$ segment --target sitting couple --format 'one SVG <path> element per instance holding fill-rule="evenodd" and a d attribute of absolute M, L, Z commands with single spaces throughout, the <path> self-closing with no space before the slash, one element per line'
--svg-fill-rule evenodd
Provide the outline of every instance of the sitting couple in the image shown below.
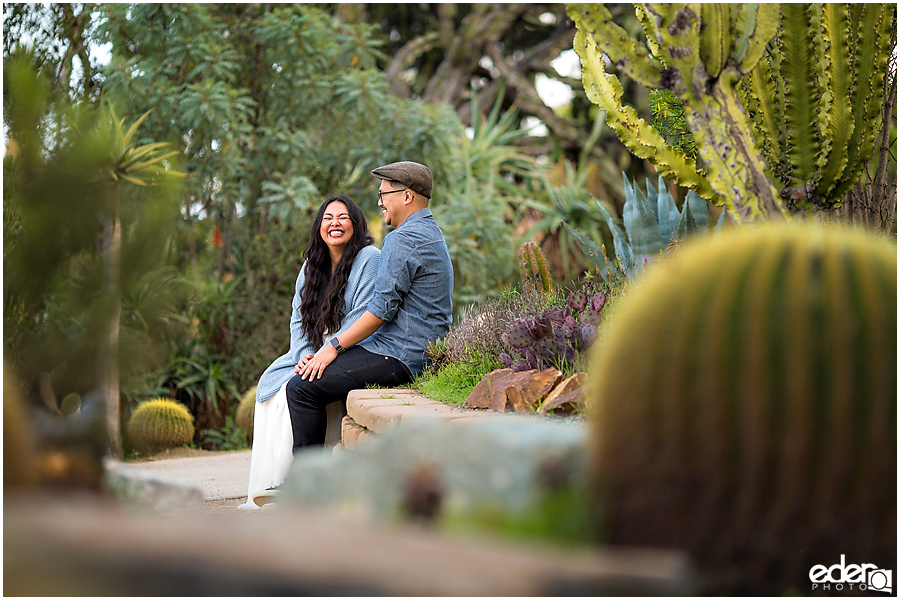
<path fill-rule="evenodd" d="M 428 168 L 415 162 L 404 161 L 373 169 L 372 174 L 381 180 L 378 196 L 385 224 L 396 228 L 384 237 L 382 251 L 374 247 L 362 209 L 344 195 L 326 199 L 316 214 L 292 302 L 290 351 L 273 362 L 261 376 L 257 388 L 248 500 L 238 508 L 253 510 L 272 498 L 268 489 L 281 484 L 287 476 L 295 450 L 310 446 L 323 446 L 326 435 L 326 406 L 334 402 L 344 402 L 349 391 L 370 385 L 395 386 L 410 382 L 426 365 L 425 349 L 429 342 L 445 336 L 451 323 L 453 274 L 448 248 L 428 205 L 432 192 L 432 175 Z"/>

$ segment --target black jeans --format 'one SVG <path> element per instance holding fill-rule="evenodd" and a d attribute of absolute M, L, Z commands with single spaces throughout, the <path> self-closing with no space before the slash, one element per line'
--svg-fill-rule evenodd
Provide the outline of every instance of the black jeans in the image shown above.
<path fill-rule="evenodd" d="M 304 380 L 296 374 L 285 387 L 293 434 L 293 451 L 309 446 L 322 446 L 325 440 L 327 419 L 325 407 L 333 402 L 345 400 L 350 390 L 364 388 L 367 384 L 389 387 L 400 385 L 411 381 L 412 377 L 406 366 L 397 359 L 372 353 L 358 346 L 353 346 L 337 357 L 324 371 L 320 379 Z"/>

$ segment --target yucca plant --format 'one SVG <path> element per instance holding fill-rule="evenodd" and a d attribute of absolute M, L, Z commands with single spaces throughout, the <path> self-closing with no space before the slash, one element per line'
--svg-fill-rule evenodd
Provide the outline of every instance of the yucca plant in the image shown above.
<path fill-rule="evenodd" d="M 717 595 L 780 595 L 791 590 L 809 590 L 809 568 L 817 563 L 832 565 L 841 554 L 888 568 L 897 561 L 897 247 L 872 233 L 840 227 L 792 223 L 744 228 L 688 243 L 662 268 L 651 267 L 609 324 L 590 371 L 594 383 L 589 398 L 597 512 L 610 542 L 630 545 L 683 548 L 692 554 L 703 571 L 705 592 Z"/>
<path fill-rule="evenodd" d="M 106 406 L 110 448 L 110 455 L 122 457 L 122 446 L 120 429 L 119 372 L 118 358 L 121 305 L 121 217 L 122 185 L 126 183 L 142 187 L 161 183 L 165 179 L 185 176 L 165 163 L 178 152 L 165 152 L 167 144 L 162 142 L 140 145 L 135 138 L 137 130 L 150 111 L 143 115 L 125 131 L 123 127 L 125 121 L 117 118 L 113 105 L 108 103 L 96 127 L 86 132 L 77 131 L 89 145 L 108 149 L 108 160 L 96 175 L 96 180 L 106 183 L 106 196 L 103 203 L 104 225 L 102 240 L 103 270 L 103 295 L 108 303 L 109 317 L 98 355 L 98 388 Z M 71 125 L 77 130 L 77 123 Z"/>

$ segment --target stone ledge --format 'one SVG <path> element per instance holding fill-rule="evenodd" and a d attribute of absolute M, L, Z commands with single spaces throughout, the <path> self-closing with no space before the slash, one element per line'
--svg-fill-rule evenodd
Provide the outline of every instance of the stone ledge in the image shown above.
<path fill-rule="evenodd" d="M 373 433 L 383 433 L 395 424 L 433 419 L 452 420 L 460 418 L 481 417 L 488 415 L 488 411 L 480 411 L 455 407 L 431 400 L 411 389 L 398 388 L 396 389 L 364 389 L 351 391 L 347 398 L 347 414 L 357 425 Z"/>

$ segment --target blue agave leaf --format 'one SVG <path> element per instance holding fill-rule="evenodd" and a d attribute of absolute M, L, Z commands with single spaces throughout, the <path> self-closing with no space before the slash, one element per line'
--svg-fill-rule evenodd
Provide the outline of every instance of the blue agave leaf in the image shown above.
<path fill-rule="evenodd" d="M 673 198 L 666 187 L 663 177 L 659 176 L 658 210 L 660 231 L 663 238 L 667 243 L 671 242 L 676 223 L 680 215 L 678 208 Z"/>
<path fill-rule="evenodd" d="M 563 224 L 579 245 L 582 251 L 591 261 L 596 267 L 604 281 L 608 281 L 607 267 L 602 253 L 602 249 L 592 240 L 576 230 L 563 221 Z M 610 225 L 611 229 L 614 226 Z"/>
<path fill-rule="evenodd" d="M 696 223 L 699 233 L 707 233 L 709 228 L 709 216 L 708 201 L 701 197 L 692 190 L 690 190 L 687 195 L 685 201 L 690 207 L 691 213 Z"/>
<path fill-rule="evenodd" d="M 647 262 L 654 260 L 667 245 L 660 231 L 659 224 L 645 196 L 641 193 L 639 188 L 634 188 L 629 183 L 626 187 L 626 202 L 623 209 L 623 218 L 633 254 L 635 273 L 639 272 Z M 628 188 L 632 188 L 632 192 L 629 198 Z"/>
<path fill-rule="evenodd" d="M 675 229 L 673 233 L 674 238 L 683 241 L 690 235 L 698 232 L 697 223 L 693 216 L 693 212 L 691 208 L 691 204 L 686 200 L 683 206 L 682 212 L 675 226 Z"/>
<path fill-rule="evenodd" d="M 625 234 L 617 224 L 612 216 L 599 201 L 593 199 L 610 229 L 613 236 L 615 254 L 624 264 L 627 276 L 631 277 L 633 274 L 632 266 L 634 262 L 634 257 L 632 249 L 626 238 Z"/>
<path fill-rule="evenodd" d="M 720 231 L 723 227 L 726 220 L 726 215 L 727 211 L 724 206 L 717 221 L 715 228 L 716 231 Z"/>
<path fill-rule="evenodd" d="M 647 189 L 647 198 L 651 208 L 658 221 L 659 220 L 658 203 L 658 195 L 657 191 L 653 186 L 648 177 L 645 181 Z"/>

